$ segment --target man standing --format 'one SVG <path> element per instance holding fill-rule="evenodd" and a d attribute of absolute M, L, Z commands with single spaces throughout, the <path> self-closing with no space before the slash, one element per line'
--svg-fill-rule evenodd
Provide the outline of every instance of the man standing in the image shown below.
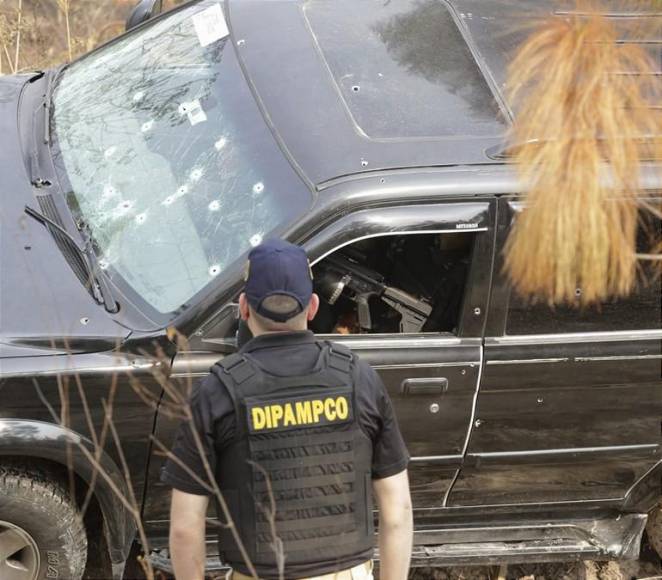
<path fill-rule="evenodd" d="M 313 292 L 311 270 L 304 250 L 287 242 L 271 240 L 251 250 L 247 267 L 245 292 L 240 297 L 240 314 L 254 336 L 239 352 L 220 361 L 194 391 L 190 401 L 195 425 L 182 424 L 172 451 L 179 461 L 167 461 L 161 480 L 173 487 L 171 510 L 170 551 L 177 580 L 198 580 L 204 577 L 205 545 L 205 520 L 210 492 L 196 482 L 178 462 L 205 480 L 205 470 L 192 429 L 196 430 L 239 535 L 240 545 L 228 525 L 220 527 L 219 547 L 223 561 L 232 566 L 232 580 L 251 577 L 246 554 L 260 579 L 356 580 L 371 577 L 373 546 L 372 491 L 380 508 L 379 535 L 381 579 L 403 580 L 407 577 L 412 543 L 412 514 L 406 466 L 409 459 L 385 387 L 374 370 L 342 346 L 318 340 L 306 328 L 317 312 L 320 300 Z"/>

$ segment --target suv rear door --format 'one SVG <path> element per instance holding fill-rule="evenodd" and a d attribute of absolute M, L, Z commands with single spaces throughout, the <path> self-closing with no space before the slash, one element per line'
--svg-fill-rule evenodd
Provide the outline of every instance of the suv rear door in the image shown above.
<path fill-rule="evenodd" d="M 582 310 L 527 303 L 509 291 L 498 259 L 485 342 L 485 360 L 474 425 L 465 465 L 449 499 L 452 506 L 521 505 L 525 511 L 550 502 L 583 502 L 584 506 L 622 503 L 632 489 L 662 458 L 662 374 L 660 278 L 629 297 Z M 497 251 L 499 257 L 511 223 L 522 206 L 512 200 L 500 199 Z"/>

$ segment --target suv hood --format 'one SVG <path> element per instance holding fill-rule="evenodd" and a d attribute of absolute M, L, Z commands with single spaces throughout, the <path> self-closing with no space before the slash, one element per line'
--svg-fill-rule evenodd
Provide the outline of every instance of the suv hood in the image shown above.
<path fill-rule="evenodd" d="M 30 137 L 34 128 L 23 126 L 33 122 L 34 114 L 21 114 L 19 126 L 19 106 L 26 91 L 43 93 L 44 79 L 34 75 L 0 76 L 0 176 L 0 285 L 0 357 L 96 351 L 112 349 L 129 335 L 129 330 L 114 321 L 101 305 L 97 304 L 76 276 L 47 228 L 24 213 L 25 205 L 40 209 L 36 193 L 58 195 L 43 188 L 38 190 L 32 186 L 26 164 L 32 145 Z"/>

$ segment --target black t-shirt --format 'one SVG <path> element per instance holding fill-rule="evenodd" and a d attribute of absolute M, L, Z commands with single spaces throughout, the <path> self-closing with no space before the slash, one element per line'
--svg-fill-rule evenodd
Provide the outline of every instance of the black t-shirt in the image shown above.
<path fill-rule="evenodd" d="M 359 426 L 372 441 L 373 449 L 371 470 L 373 479 L 385 478 L 401 472 L 406 468 L 409 457 L 395 417 L 390 399 L 380 378 L 368 364 L 357 359 L 355 392 Z M 213 459 L 213 454 L 220 455 L 235 435 L 235 414 L 232 401 L 225 387 L 216 375 L 210 373 L 194 387 L 190 403 L 196 429 L 212 465 L 216 463 Z M 302 375 L 311 371 L 319 358 L 319 349 L 312 331 L 267 334 L 251 339 L 240 351 L 249 353 L 263 369 L 272 374 L 284 376 Z M 190 424 L 184 422 L 179 428 L 172 451 L 175 456 L 200 478 L 206 481 L 204 464 L 198 452 Z M 172 460 L 168 460 L 162 471 L 161 480 L 175 489 L 192 494 L 211 495 L 185 469 Z M 357 564 L 349 562 L 347 567 Z"/>

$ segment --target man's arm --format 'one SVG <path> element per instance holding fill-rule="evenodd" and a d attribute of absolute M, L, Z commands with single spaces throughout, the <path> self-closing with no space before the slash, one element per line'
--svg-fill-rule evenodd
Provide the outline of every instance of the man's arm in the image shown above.
<path fill-rule="evenodd" d="M 413 539 L 413 524 L 412 509 L 407 471 L 405 470 L 398 474 L 373 481 L 373 486 L 379 509 L 379 540 L 380 574 L 381 580 L 406 580 L 409 568 Z"/>
<path fill-rule="evenodd" d="M 176 579 L 181 580 L 203 580 L 206 555 L 205 548 L 205 521 L 209 500 L 208 496 L 189 494 L 173 488 L 171 503 L 171 514 L 169 544 L 171 557 Z"/>

